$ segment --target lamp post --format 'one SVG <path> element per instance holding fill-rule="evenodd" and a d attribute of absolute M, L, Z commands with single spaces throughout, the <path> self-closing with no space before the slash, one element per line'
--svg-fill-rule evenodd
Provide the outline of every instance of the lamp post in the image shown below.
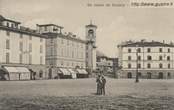
<path fill-rule="evenodd" d="M 136 45 L 136 78 L 135 83 L 138 83 L 139 81 L 138 68 L 138 47 L 137 49 L 138 45 Z"/>

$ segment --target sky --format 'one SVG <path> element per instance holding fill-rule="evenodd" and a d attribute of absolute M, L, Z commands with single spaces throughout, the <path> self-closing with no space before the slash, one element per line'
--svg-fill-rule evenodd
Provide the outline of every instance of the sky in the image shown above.
<path fill-rule="evenodd" d="M 64 27 L 64 32 L 71 32 L 77 35 L 80 39 L 85 39 L 85 25 L 88 25 L 92 19 L 93 24 L 97 25 L 97 50 L 101 51 L 106 55 L 110 57 L 117 57 L 118 54 L 117 49 L 117 45 L 124 41 L 128 40 L 132 40 L 136 41 L 138 40 L 145 39 L 148 41 L 154 40 L 161 41 L 165 40 L 167 42 L 174 41 L 174 8 L 145 8 L 113 7 L 88 7 L 87 4 L 90 3 L 94 4 L 95 3 L 119 3 L 124 0 L 64 0 L 0 0 L 0 14 L 7 18 L 19 21 L 24 25 L 32 28 L 36 28 L 36 24 L 44 24 L 51 23 L 59 25 Z"/>

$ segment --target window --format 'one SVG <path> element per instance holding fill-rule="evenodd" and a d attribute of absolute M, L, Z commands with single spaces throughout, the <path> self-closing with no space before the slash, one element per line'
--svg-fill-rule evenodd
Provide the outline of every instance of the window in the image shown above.
<path fill-rule="evenodd" d="M 128 72 L 127 75 L 128 78 L 132 78 L 132 73 L 130 72 Z"/>
<path fill-rule="evenodd" d="M 22 39 L 23 38 L 23 34 L 21 32 L 20 34 L 20 38 Z"/>
<path fill-rule="evenodd" d="M 7 21 L 7 27 L 9 27 L 9 23 Z"/>
<path fill-rule="evenodd" d="M 138 56 L 138 60 L 141 60 L 141 56 Z"/>
<path fill-rule="evenodd" d="M 168 68 L 170 68 L 170 64 L 168 64 Z"/>
<path fill-rule="evenodd" d="M 129 47 L 128 52 L 129 53 L 131 53 L 131 49 Z"/>
<path fill-rule="evenodd" d="M 167 75 L 169 79 L 170 77 L 171 79 L 171 73 L 169 71 Z"/>
<path fill-rule="evenodd" d="M 44 57 L 40 56 L 40 63 L 42 66 L 43 62 L 43 58 Z"/>
<path fill-rule="evenodd" d="M 159 60 L 162 60 L 162 56 L 159 56 Z"/>
<path fill-rule="evenodd" d="M 88 58 L 88 53 L 86 53 L 86 58 Z"/>
<path fill-rule="evenodd" d="M 23 42 L 21 42 L 20 41 L 19 46 L 20 51 L 23 51 Z"/>
<path fill-rule="evenodd" d="M 14 28 L 14 24 L 11 24 L 11 27 Z"/>
<path fill-rule="evenodd" d="M 23 58 L 22 54 L 19 55 L 19 61 L 21 65 L 23 61 L 22 62 Z"/>
<path fill-rule="evenodd" d="M 9 63 L 10 61 L 10 54 L 8 53 L 6 53 L 6 63 Z"/>
<path fill-rule="evenodd" d="M 29 52 L 32 52 L 32 44 L 30 42 L 29 47 Z"/>
<path fill-rule="evenodd" d="M 141 48 L 138 48 L 137 51 L 139 54 L 141 52 Z"/>
<path fill-rule="evenodd" d="M 10 49 L 10 40 L 8 38 L 6 41 L 6 49 Z"/>
<path fill-rule="evenodd" d="M 141 64 L 138 64 L 138 68 L 141 68 Z"/>
<path fill-rule="evenodd" d="M 32 55 L 29 55 L 29 64 L 32 64 Z"/>
<path fill-rule="evenodd" d="M 159 52 L 162 52 L 162 48 L 159 48 Z"/>
<path fill-rule="evenodd" d="M 159 68 L 163 68 L 163 66 L 160 62 L 159 67 Z"/>
<path fill-rule="evenodd" d="M 149 62 L 147 65 L 147 68 L 151 68 L 151 64 Z"/>
<path fill-rule="evenodd" d="M 43 47 L 44 46 L 40 45 L 40 53 L 43 53 Z"/>
<path fill-rule="evenodd" d="M 128 56 L 128 60 L 131 60 L 131 56 Z"/>
<path fill-rule="evenodd" d="M 128 67 L 129 68 L 131 68 L 131 64 L 129 62 Z"/>
<path fill-rule="evenodd" d="M 6 35 L 9 36 L 10 36 L 10 32 L 8 31 L 6 31 Z"/>
<path fill-rule="evenodd" d="M 29 36 L 29 40 L 32 40 L 32 36 L 30 34 Z"/>
<path fill-rule="evenodd" d="M 147 52 L 151 52 L 151 48 L 149 48 L 148 47 Z"/>
<path fill-rule="evenodd" d="M 147 60 L 152 60 L 152 57 L 151 56 L 147 56 Z"/>
<path fill-rule="evenodd" d="M 170 56 L 167 56 L 167 60 L 170 61 Z"/>
<path fill-rule="evenodd" d="M 168 53 L 170 53 L 170 48 L 168 48 Z"/>

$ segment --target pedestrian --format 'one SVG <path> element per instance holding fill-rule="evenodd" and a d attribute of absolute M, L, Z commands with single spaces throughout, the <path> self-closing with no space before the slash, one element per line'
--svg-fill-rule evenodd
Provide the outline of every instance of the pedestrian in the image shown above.
<path fill-rule="evenodd" d="M 97 95 L 101 95 L 101 86 L 102 84 L 101 79 L 101 75 L 100 74 L 96 77 L 97 89 L 97 94 L 96 92 Z"/>
<path fill-rule="evenodd" d="M 101 79 L 102 84 L 101 91 L 102 95 L 105 95 L 105 90 L 106 80 L 104 76 L 102 74 Z"/>

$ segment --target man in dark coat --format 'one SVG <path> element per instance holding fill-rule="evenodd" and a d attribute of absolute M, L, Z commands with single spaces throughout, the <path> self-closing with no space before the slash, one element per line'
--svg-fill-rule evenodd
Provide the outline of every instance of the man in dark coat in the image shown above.
<path fill-rule="evenodd" d="M 104 96 L 105 94 L 105 88 L 106 80 L 103 75 L 101 76 L 102 86 L 101 91 Z"/>
<path fill-rule="evenodd" d="M 97 87 L 97 95 L 101 95 L 102 91 L 101 90 L 102 81 L 101 83 L 101 75 L 98 75 L 96 79 Z"/>

